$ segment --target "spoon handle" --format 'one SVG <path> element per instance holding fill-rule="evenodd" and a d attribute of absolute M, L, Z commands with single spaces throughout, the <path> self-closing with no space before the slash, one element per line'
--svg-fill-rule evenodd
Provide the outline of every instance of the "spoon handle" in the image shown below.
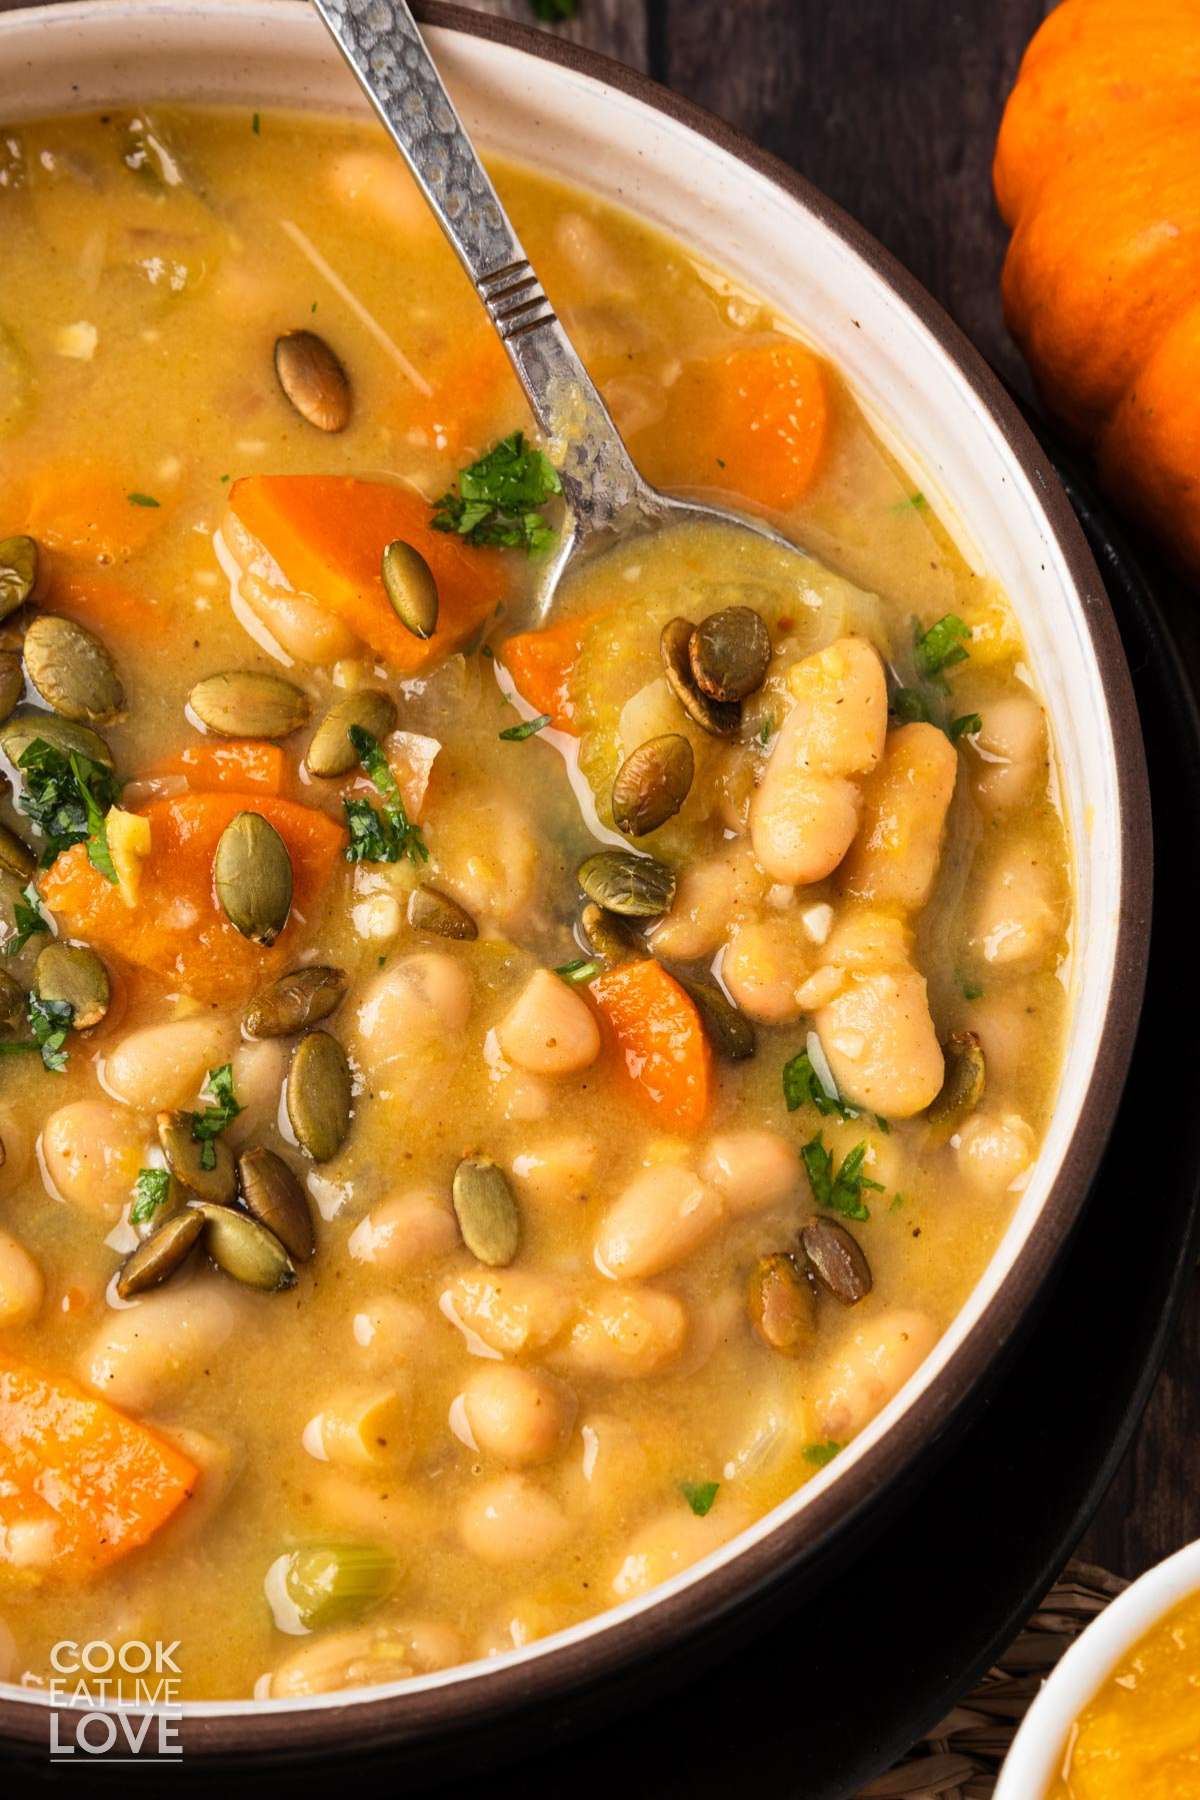
<path fill-rule="evenodd" d="M 655 517 L 662 504 L 637 471 L 605 405 L 550 304 L 419 33 L 406 0 L 312 0 L 409 167 L 471 279 L 506 350 L 558 469 L 580 536 L 625 522 L 632 513 Z"/>

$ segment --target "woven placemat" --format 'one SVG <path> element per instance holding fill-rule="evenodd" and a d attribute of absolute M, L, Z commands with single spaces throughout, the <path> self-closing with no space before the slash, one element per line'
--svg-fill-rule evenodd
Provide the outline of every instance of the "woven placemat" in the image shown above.
<path fill-rule="evenodd" d="M 858 1792 L 855 1800 L 991 1800 L 1002 1762 L 1029 1707 L 1057 1661 L 1092 1620 L 1129 1584 L 1095 1565 L 1072 1561 L 1067 1565 L 1025 1627 L 979 1684 L 954 1707 L 899 1764 Z"/>

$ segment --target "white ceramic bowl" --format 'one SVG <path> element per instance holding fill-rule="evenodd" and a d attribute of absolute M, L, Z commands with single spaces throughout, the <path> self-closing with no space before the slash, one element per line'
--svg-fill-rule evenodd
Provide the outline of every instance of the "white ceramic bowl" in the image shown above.
<path fill-rule="evenodd" d="M 1161 1619 L 1200 1586 L 1200 1543 L 1198 1539 L 1144 1574 L 1101 1613 L 1059 1662 L 1028 1712 L 1005 1761 L 993 1800 L 1040 1800 L 1059 1771 L 1071 1726 L 1127 1652 Z"/>
<path fill-rule="evenodd" d="M 923 291 L 875 243 L 795 175 L 715 120 L 636 75 L 551 38 L 453 8 L 422 6 L 433 48 L 470 129 L 485 146 L 556 173 L 653 220 L 789 314 L 846 374 L 867 414 L 955 526 L 964 549 L 1012 595 L 1053 725 L 1078 881 L 1071 1019 L 1058 1101 L 1036 1168 L 986 1272 L 959 1317 L 906 1388 L 829 1469 L 735 1540 L 650 1595 L 504 1657 L 402 1685 L 301 1701 L 195 1703 L 186 1710 L 188 1747 L 300 1752 L 330 1742 L 333 1715 L 355 1711 L 355 1741 L 412 1739 L 530 1698 L 564 1693 L 639 1659 L 665 1665 L 681 1643 L 857 1526 L 976 1398 L 1029 1314 L 1086 1198 L 1120 1096 L 1140 1003 L 1150 906 L 1149 812 L 1138 722 L 1123 654 L 1097 572 L 1052 468 L 981 360 Z M 237 102 L 248 109 L 296 106 L 364 113 L 364 101 L 313 14 L 291 0 L 80 0 L 0 17 L 6 118 L 157 99 Z M 10 1689 L 0 1701 L 0 1732 L 31 1740 L 46 1727 L 37 1693 Z"/>

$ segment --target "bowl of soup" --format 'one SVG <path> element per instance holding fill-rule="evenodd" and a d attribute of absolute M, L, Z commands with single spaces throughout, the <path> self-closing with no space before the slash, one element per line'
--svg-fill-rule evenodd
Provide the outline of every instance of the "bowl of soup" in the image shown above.
<path fill-rule="evenodd" d="M 1119 1094 L 1137 1017 L 1149 904 L 1148 815 L 1136 714 L 1113 618 L 1064 496 L 1014 409 L 931 301 L 823 198 L 710 118 L 574 47 L 448 9 L 426 9 L 431 44 L 538 270 L 642 468 L 657 483 L 762 517 L 808 553 L 701 526 L 633 542 L 572 572 L 548 621 L 531 611 L 563 525 L 558 479 L 472 290 L 310 13 L 283 0 L 105 4 L 5 15 L 0 46 L 25 79 L 2 138 L 6 279 L 0 330 L 4 1090 L 0 1098 L 0 1721 L 9 1737 L 39 1743 L 61 1691 L 55 1645 L 178 1639 L 184 1743 L 200 1751 L 312 1754 L 343 1741 L 417 1743 L 656 1661 L 661 1673 L 783 1578 L 802 1584 L 938 1450 L 1026 1321 L 1081 1210 Z"/>
<path fill-rule="evenodd" d="M 1138 1579 L 1090 1625 L 1053 1671 L 1027 1715 L 1003 1767 L 995 1794 L 1002 1800 L 1125 1800 L 1125 1796 L 1186 1796 L 1200 1787 L 1200 1701 L 1195 1673 L 1200 1652 L 1200 1544 L 1191 1543 Z"/>

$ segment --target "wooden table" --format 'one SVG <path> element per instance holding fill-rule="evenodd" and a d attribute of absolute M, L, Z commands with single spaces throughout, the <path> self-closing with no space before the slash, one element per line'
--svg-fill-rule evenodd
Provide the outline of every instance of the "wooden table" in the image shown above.
<path fill-rule="evenodd" d="M 577 20 L 553 29 L 644 70 L 720 115 L 791 164 L 866 226 L 919 277 L 1011 384 L 1029 394 L 1028 377 L 1003 327 L 997 289 L 1005 237 L 991 198 L 990 165 L 998 120 L 1026 43 L 1052 5 L 1045 0 L 807 0 L 580 0 Z M 1131 1577 L 1200 1532 L 1200 1295 L 1195 1289 L 1131 1452 L 1081 1546 L 1081 1555 Z M 531 22 L 530 0 L 467 0 L 482 10 Z M 1187 621 L 1194 675 L 1200 671 L 1195 628 Z"/>

